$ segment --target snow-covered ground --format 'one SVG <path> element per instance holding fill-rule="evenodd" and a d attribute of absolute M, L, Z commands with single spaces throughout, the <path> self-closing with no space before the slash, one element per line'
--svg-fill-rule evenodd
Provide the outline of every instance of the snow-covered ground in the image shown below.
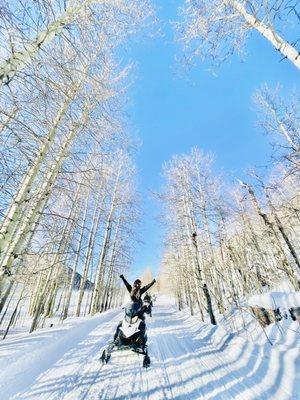
<path fill-rule="evenodd" d="M 19 308 L 17 321 L 11 327 L 7 336 L 8 338 L 11 334 L 18 333 L 28 332 L 32 323 L 32 317 L 29 317 L 30 302 L 32 293 L 28 291 L 23 295 L 23 299 Z M 3 335 L 20 297 L 23 290 L 23 286 L 19 284 L 14 291 L 12 298 L 7 305 L 7 311 L 3 318 L 0 329 L 0 336 L 4 337 Z M 61 318 L 63 302 L 62 299 L 63 291 L 59 289 L 55 302 L 54 308 L 53 310 L 54 314 L 52 318 L 47 317 L 44 321 L 40 320 L 39 327 L 46 327 L 52 324 L 57 325 L 61 323 Z M 68 315 L 75 315 L 76 311 L 79 294 L 79 290 L 73 290 L 72 292 Z M 82 316 L 87 314 L 89 299 L 91 292 L 85 289 L 82 301 L 81 314 Z"/>
<path fill-rule="evenodd" d="M 288 311 L 289 308 L 294 307 L 300 307 L 300 292 L 294 292 L 272 292 L 251 296 L 248 301 L 248 305 L 255 306 L 260 305 L 258 306 L 263 307 L 269 309 L 275 309 L 279 307 L 282 311 Z"/>
<path fill-rule="evenodd" d="M 161 296 L 155 306 L 152 319 L 147 319 L 151 365 L 148 370 L 142 369 L 142 356 L 128 352 L 114 353 L 109 363 L 103 367 L 99 360 L 102 348 L 112 336 L 117 323 L 122 316 L 122 309 L 112 310 L 92 318 L 72 319 L 66 321 L 62 327 L 44 329 L 31 334 L 23 334 L 13 335 L 0 344 L 0 400 L 13 399 L 55 400 L 118 399 L 203 399 L 207 400 L 226 399 L 253 399 L 257 400 L 270 399 L 300 399 L 300 357 L 299 348 L 292 346 L 287 347 L 273 346 L 266 351 L 265 346 L 258 346 L 234 334 L 229 334 L 221 327 L 214 327 L 199 322 L 198 317 L 191 317 L 183 312 L 178 312 L 174 304 L 165 297 Z"/>

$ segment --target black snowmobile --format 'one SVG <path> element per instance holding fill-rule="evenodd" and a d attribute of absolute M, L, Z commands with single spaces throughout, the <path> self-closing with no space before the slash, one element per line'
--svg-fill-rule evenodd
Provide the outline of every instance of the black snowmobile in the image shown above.
<path fill-rule="evenodd" d="M 107 346 L 103 351 L 100 359 L 104 363 L 108 362 L 113 352 L 120 350 L 129 350 L 144 355 L 143 364 L 144 367 L 149 367 L 150 363 L 150 358 L 148 354 L 146 327 L 143 314 L 144 312 L 141 303 L 137 302 L 130 302 L 125 307 L 125 314 L 123 319 L 117 327 L 114 337 L 114 341 Z"/>

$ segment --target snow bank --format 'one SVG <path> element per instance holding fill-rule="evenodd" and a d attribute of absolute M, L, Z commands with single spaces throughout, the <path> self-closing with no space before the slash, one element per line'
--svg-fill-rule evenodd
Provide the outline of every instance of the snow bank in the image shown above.
<path fill-rule="evenodd" d="M 66 353 L 71 350 L 75 353 L 73 363 L 75 368 L 82 362 L 83 352 L 89 353 L 94 352 L 97 356 L 100 347 L 105 345 L 103 338 L 107 340 L 111 339 L 111 324 L 116 325 L 120 317 L 121 309 L 114 309 L 93 317 L 71 318 L 66 320 L 64 324 L 58 327 L 37 330 L 31 334 L 25 333 L 12 335 L 7 339 L 0 343 L 0 386 L 1 400 L 8 399 L 12 396 L 25 388 L 41 374 L 52 366 Z M 98 336 L 101 340 L 97 341 Z"/>
<path fill-rule="evenodd" d="M 111 337 L 118 321 L 122 314 L 122 309 L 107 312 L 92 318 L 67 320 L 63 326 L 40 330 L 30 334 L 15 335 L 0 344 L 0 400 L 74 400 L 111 399 L 162 400 L 166 399 L 207 400 L 221 400 L 228 399 L 245 400 L 263 399 L 284 400 L 299 399 L 300 387 L 299 375 L 300 371 L 299 347 L 295 346 L 293 336 L 283 335 L 283 343 L 289 344 L 289 348 L 279 345 L 272 346 L 265 341 L 260 345 L 233 332 L 227 331 L 229 326 L 234 330 L 233 320 L 241 317 L 241 309 L 231 312 L 231 320 L 218 318 L 218 326 L 201 322 L 198 316 L 190 316 L 188 310 L 178 311 L 173 301 L 164 296 L 154 303 L 153 318 L 147 319 L 151 365 L 148 371 L 143 371 L 140 357 L 129 352 L 115 353 L 109 363 L 102 368 L 99 359 L 102 348 Z M 243 315 L 245 327 L 254 327 L 248 314 Z M 258 326 L 259 332 L 263 332 L 262 328 Z"/>
<path fill-rule="evenodd" d="M 280 308 L 281 311 L 286 311 L 292 307 L 300 307 L 300 292 L 294 292 L 272 292 L 255 295 L 248 298 L 246 302 L 250 306 L 257 306 L 272 309 Z"/>
<path fill-rule="evenodd" d="M 300 292 L 289 291 L 275 291 L 254 295 L 241 302 L 241 307 L 232 309 L 226 316 L 222 316 L 218 321 L 222 328 L 229 334 L 233 334 L 242 340 L 246 340 L 259 348 L 258 352 L 267 356 L 269 351 L 276 349 L 276 351 L 298 351 L 300 347 L 300 326 L 299 321 L 293 321 L 288 311 L 290 307 L 300 307 Z M 249 308 L 250 306 L 254 307 L 257 306 L 272 310 L 279 308 L 281 312 L 282 319 L 263 328 Z"/>

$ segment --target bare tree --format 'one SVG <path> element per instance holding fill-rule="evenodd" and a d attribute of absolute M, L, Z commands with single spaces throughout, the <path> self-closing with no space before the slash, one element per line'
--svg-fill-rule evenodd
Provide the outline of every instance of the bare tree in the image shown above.
<path fill-rule="evenodd" d="M 279 32 L 284 24 L 297 25 L 299 18 L 298 1 L 271 1 L 253 0 L 249 1 L 239 0 L 215 0 L 211 1 L 201 0 L 185 0 L 185 6 L 182 8 L 183 22 L 177 25 L 181 39 L 191 51 L 193 56 L 208 57 L 214 64 L 218 64 L 229 58 L 235 52 L 242 53 L 245 40 L 251 31 L 256 30 L 261 35 L 279 51 L 284 58 L 288 58 L 297 68 L 300 68 L 300 59 L 299 52 L 296 47 L 299 38 L 294 39 L 294 44 L 290 44 L 287 40 L 283 38 Z"/>
<path fill-rule="evenodd" d="M 294 174 L 299 176 L 300 164 L 300 104 L 299 97 L 294 93 L 284 97 L 280 93 L 280 86 L 272 90 L 265 85 L 261 89 L 256 91 L 254 98 L 260 117 L 259 124 L 268 135 L 270 135 L 271 141 L 275 151 L 273 156 L 275 161 L 283 163 L 287 168 L 287 174 Z"/>
<path fill-rule="evenodd" d="M 99 40 L 104 39 L 102 35 L 104 31 L 108 32 L 110 30 L 114 32 L 114 39 L 117 40 L 119 35 L 124 36 L 128 27 L 131 33 L 135 25 L 149 16 L 149 4 L 145 1 L 121 1 L 111 0 L 107 1 L 97 0 L 78 0 L 71 2 L 64 8 L 65 2 L 57 0 L 56 2 L 48 1 L 40 1 L 36 2 L 32 1 L 33 10 L 28 11 L 29 7 L 24 6 L 20 0 L 16 2 L 19 7 L 17 9 L 20 15 L 16 15 L 10 2 L 5 2 L 2 12 L 4 16 L 5 26 L 7 30 L 7 34 L 3 37 L 3 41 L 7 40 L 6 46 L 3 45 L 7 54 L 5 61 L 0 64 L 0 78 L 1 84 L 8 84 L 15 76 L 19 72 L 26 68 L 36 59 L 38 54 L 47 49 L 47 46 L 59 36 L 63 36 L 63 39 L 68 40 L 68 29 L 73 25 L 78 25 L 79 29 L 82 27 L 87 28 L 87 24 L 91 25 L 97 29 L 99 36 Z M 122 17 L 122 24 L 119 23 Z M 16 3 L 12 5 L 16 8 Z M 33 39 L 31 35 L 36 35 Z M 114 27 L 119 28 L 114 30 Z"/>
<path fill-rule="evenodd" d="M 136 195 L 133 180 L 135 172 L 131 162 L 132 157 L 130 139 L 123 126 L 123 98 L 128 68 L 121 69 L 118 65 L 118 46 L 144 22 L 152 12 L 147 1 L 97 1 L 29 0 L 30 5 L 17 0 L 11 2 L 5 1 L 1 10 L 0 49 L 5 60 L 0 63 L 0 76 L 2 87 L 0 95 L 0 164 L 2 172 L 0 179 L 0 265 L 0 304 L 6 315 L 0 318 L 10 327 L 18 320 L 21 306 L 32 318 L 31 331 L 48 322 L 46 318 L 59 316 L 63 319 L 73 313 L 80 315 L 84 303 L 85 311 L 92 308 L 92 300 L 96 306 L 94 313 L 118 304 L 122 295 L 115 276 L 130 262 L 130 256 L 134 243 Z M 112 201 L 114 190 L 113 182 L 115 161 L 120 153 L 128 160 L 122 175 L 116 202 Z M 15 302 L 16 290 L 19 286 L 24 294 Z M 115 204 L 109 219 L 110 203 Z M 91 296 L 96 287 L 97 299 Z M 73 307 L 77 301 L 77 311 Z"/>
<path fill-rule="evenodd" d="M 215 313 L 217 308 L 222 315 L 233 306 L 240 307 L 240 300 L 247 294 L 263 292 L 266 287 L 271 288 L 283 279 L 287 280 L 294 289 L 299 290 L 298 252 L 299 246 L 299 221 L 294 208 L 299 203 L 295 194 L 296 187 L 289 187 L 289 191 L 282 195 L 280 190 L 286 191 L 285 173 L 276 174 L 277 184 L 272 183 L 266 184 L 260 180 L 262 190 L 258 196 L 250 184 L 242 184 L 247 194 L 236 187 L 226 187 L 212 171 L 212 157 L 204 155 L 197 149 L 193 149 L 189 154 L 174 156 L 164 168 L 166 182 L 165 191 L 160 197 L 165 205 L 164 222 L 167 237 L 163 262 L 163 273 L 169 277 L 169 286 L 176 298 L 180 310 L 186 302 L 192 314 L 197 304 L 203 317 L 208 313 L 212 324 L 216 323 Z M 294 175 L 289 175 L 288 179 L 295 179 Z"/>

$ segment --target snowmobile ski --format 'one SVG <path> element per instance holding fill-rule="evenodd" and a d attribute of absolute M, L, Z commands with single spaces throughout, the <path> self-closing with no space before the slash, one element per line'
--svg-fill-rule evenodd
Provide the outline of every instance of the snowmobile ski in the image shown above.
<path fill-rule="evenodd" d="M 143 361 L 143 366 L 144 368 L 148 368 L 150 365 L 150 357 L 147 355 L 145 355 Z"/>
<path fill-rule="evenodd" d="M 150 358 L 148 354 L 148 350 L 146 345 L 144 349 L 136 346 L 137 345 L 118 345 L 114 343 L 111 343 L 104 349 L 101 355 L 100 360 L 103 364 L 107 364 L 111 358 L 111 354 L 116 351 L 120 351 L 129 350 L 139 354 L 144 355 L 143 363 L 143 367 L 147 368 L 148 367 L 150 366 Z"/>

